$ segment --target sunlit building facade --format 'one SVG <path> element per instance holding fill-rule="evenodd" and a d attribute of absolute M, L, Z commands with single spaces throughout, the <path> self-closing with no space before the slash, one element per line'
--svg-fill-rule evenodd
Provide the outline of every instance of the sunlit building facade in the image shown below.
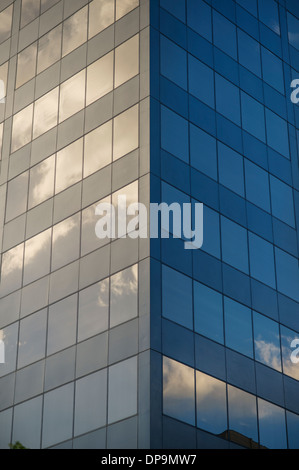
<path fill-rule="evenodd" d="M 291 81 L 299 77 L 299 3 L 291 0 L 0 0 L 0 243 L 1 247 L 0 338 L 5 346 L 5 362 L 0 365 L 0 448 L 18 440 L 28 448 L 182 448 L 299 448 L 299 368 L 294 340 L 299 339 L 299 280 L 298 259 L 299 237 L 299 106 L 291 101 Z M 116 204 L 121 194 L 130 202 L 204 203 L 204 241 L 201 249 L 186 250 L 183 238 L 131 238 L 99 239 L 95 232 L 99 202 Z"/>

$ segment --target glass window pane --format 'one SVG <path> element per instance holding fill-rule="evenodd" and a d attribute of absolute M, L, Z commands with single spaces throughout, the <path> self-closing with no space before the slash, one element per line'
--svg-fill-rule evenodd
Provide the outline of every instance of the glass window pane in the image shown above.
<path fill-rule="evenodd" d="M 236 442 L 244 443 L 244 437 L 251 439 L 256 443 L 258 442 L 257 416 L 256 401 L 256 397 L 248 393 L 228 385 L 228 397 L 229 419 L 230 438 Z"/>
<path fill-rule="evenodd" d="M 85 136 L 84 141 L 84 178 L 97 171 L 102 168 L 111 163 L 112 159 L 112 121 L 110 121 L 105 124 L 99 127 Z"/>
<path fill-rule="evenodd" d="M 228 219 L 221 217 L 222 241 L 222 255 L 223 261 L 244 272 L 248 274 L 249 270 L 248 263 L 248 252 L 247 231 L 243 228 Z"/>
<path fill-rule="evenodd" d="M 137 309 L 138 279 L 138 264 L 131 267 L 112 276 L 111 275 L 110 320 L 110 328 L 136 317 L 138 313 Z"/>
<path fill-rule="evenodd" d="M 218 112 L 239 126 L 241 125 L 241 119 L 240 115 L 241 111 L 240 106 L 240 92 L 239 88 L 234 85 L 230 82 L 221 76 L 216 73 L 216 108 Z"/>
<path fill-rule="evenodd" d="M 281 357 L 280 344 L 279 327 L 277 323 L 264 316 L 254 312 L 253 316 L 254 332 L 255 355 L 255 359 L 281 372 Z"/>
<path fill-rule="evenodd" d="M 281 154 L 287 158 L 290 158 L 289 149 L 289 142 L 288 129 L 287 122 L 283 119 L 268 109 L 266 107 L 266 119 L 267 137 L 268 145 Z"/>
<path fill-rule="evenodd" d="M 69 146 L 57 153 L 56 181 L 55 186 L 55 192 L 56 194 L 79 181 L 82 177 L 82 169 L 83 147 L 83 139 L 79 139 Z"/>
<path fill-rule="evenodd" d="M 12 442 L 14 443 L 18 441 L 22 443 L 22 445 L 29 449 L 40 449 L 41 424 L 42 420 L 42 397 L 38 397 L 28 401 L 19 405 L 14 408 L 13 437 Z"/>
<path fill-rule="evenodd" d="M 114 1 L 108 0 L 93 0 L 89 5 L 89 32 L 88 37 L 90 38 L 97 34 L 106 28 L 114 22 Z"/>
<path fill-rule="evenodd" d="M 263 75 L 263 79 L 270 85 L 276 89 L 281 93 L 284 94 L 284 77 L 282 61 L 277 57 L 269 51 L 262 46 L 262 55 Z"/>
<path fill-rule="evenodd" d="M 243 30 L 238 29 L 238 42 L 239 58 L 239 62 L 245 67 L 261 78 L 261 69 L 260 48 L 260 44 L 248 35 L 242 31 Z"/>
<path fill-rule="evenodd" d="M 198 371 L 196 371 L 196 395 L 197 417 L 197 427 L 198 427 L 214 434 L 220 435 L 225 433 L 228 427 L 227 422 L 227 410 L 226 387 L 225 383 Z"/>
<path fill-rule="evenodd" d="M 192 279 L 178 272 L 163 265 L 162 270 L 162 313 L 165 318 L 167 318 L 188 328 L 193 329 L 192 293 Z"/>
<path fill-rule="evenodd" d="M 266 142 L 265 128 L 265 124 L 264 107 L 259 103 L 248 95 L 242 92 L 241 91 L 242 114 L 242 126 L 244 130 L 253 135 L 261 141 Z"/>
<path fill-rule="evenodd" d="M 15 178 L 8 183 L 7 197 L 6 208 L 6 221 L 13 219 L 26 211 L 27 203 L 28 180 L 29 176 L 29 172 L 28 171 Z"/>
<path fill-rule="evenodd" d="M 51 229 L 49 229 L 26 241 L 25 246 L 24 269 L 24 284 L 28 284 L 50 272 L 50 261 L 51 239 Z"/>
<path fill-rule="evenodd" d="M 138 6 L 139 6 L 139 0 L 116 0 L 116 20 L 120 19 L 121 17 L 125 15 L 132 10 Z"/>
<path fill-rule="evenodd" d="M 87 87 L 86 106 L 97 100 L 106 94 L 113 90 L 113 78 L 114 56 L 113 51 L 98 60 L 92 64 L 87 68 Z"/>
<path fill-rule="evenodd" d="M 236 26 L 219 13 L 215 11 L 213 13 L 213 24 L 214 44 L 224 52 L 232 57 L 237 61 L 237 45 L 236 30 Z"/>
<path fill-rule="evenodd" d="M 37 18 L 40 12 L 40 0 L 22 0 L 21 21 L 21 28 L 22 28 L 27 24 Z"/>
<path fill-rule="evenodd" d="M 171 359 L 163 356 L 163 413 L 169 416 L 192 425 L 195 426 L 195 390 L 194 371 L 193 369 Z"/>
<path fill-rule="evenodd" d="M 200 129 L 191 124 L 190 125 L 190 151 L 191 165 L 214 180 L 217 180 L 218 176 L 217 165 L 217 150 L 216 139 Z"/>
<path fill-rule="evenodd" d="M 273 288 L 277 287 L 276 286 L 274 256 L 273 245 L 267 242 L 263 239 L 249 232 L 249 243 L 250 265 L 250 270 L 251 276 L 260 281 L 268 285 Z"/>
<path fill-rule="evenodd" d="M 1 104 L 5 103 L 5 99 L 7 92 L 7 82 L 8 66 L 8 62 L 7 62 L 1 66 L 0 67 L 0 104 Z M 1 146 L 0 149 L 1 151 Z"/>
<path fill-rule="evenodd" d="M 109 392 L 108 405 L 108 424 L 112 423 L 129 417 L 137 413 L 137 357 L 134 357 L 119 363 L 109 368 L 109 383 L 108 388 Z"/>
<path fill-rule="evenodd" d="M 72 437 L 73 419 L 74 382 L 45 394 L 44 399 L 43 428 L 43 437 L 42 446 L 47 447 L 66 440 Z"/>
<path fill-rule="evenodd" d="M 283 362 L 283 373 L 295 379 L 295 380 L 299 380 L 299 366 L 297 360 L 298 360 L 298 356 L 297 352 L 299 344 L 299 334 L 281 325 L 280 327 L 281 335 L 282 360 Z"/>
<path fill-rule="evenodd" d="M 194 326 L 196 332 L 223 344 L 223 310 L 222 295 L 219 293 L 195 281 L 194 286 Z"/>
<path fill-rule="evenodd" d="M 188 129 L 188 122 L 183 118 L 177 114 L 162 105 L 161 110 L 161 147 L 168 152 L 186 162 L 187 164 L 189 161 Z"/>
<path fill-rule="evenodd" d="M 61 122 L 79 111 L 84 107 L 85 95 L 85 70 L 83 70 L 72 77 L 68 80 L 63 83 L 60 88 L 60 97 L 59 118 L 59 122 Z"/>
<path fill-rule="evenodd" d="M 24 244 L 21 244 L 6 252 L 2 255 L 1 278 L 1 284 L 0 291 L 2 296 L 3 296 L 21 287 L 22 279 L 23 257 L 24 248 Z"/>
<path fill-rule="evenodd" d="M 55 164 L 55 155 L 51 156 L 39 164 L 30 169 L 29 200 L 28 204 L 30 209 L 35 206 L 39 204 L 49 198 L 53 196 L 54 192 L 54 186 Z"/>
<path fill-rule="evenodd" d="M 41 0 L 41 13 L 45 12 L 47 10 L 56 4 L 59 0 Z"/>
<path fill-rule="evenodd" d="M 37 73 L 41 72 L 59 60 L 61 55 L 62 26 L 61 24 L 53 29 L 39 40 L 38 47 L 38 56 Z"/>
<path fill-rule="evenodd" d="M 265 210 L 265 211 L 270 212 L 270 201 L 269 182 L 269 178 L 268 173 L 256 165 L 245 159 L 245 171 L 246 193 L 246 197 L 249 201 Z"/>
<path fill-rule="evenodd" d="M 160 48 L 161 48 L 160 52 L 161 74 L 187 91 L 187 55 L 186 51 L 172 42 L 167 39 L 163 36 L 161 36 Z"/>
<path fill-rule="evenodd" d="M 292 256 L 277 248 L 275 248 L 276 269 L 278 290 L 284 294 L 299 302 L 299 292 L 298 288 L 299 282 L 299 270 L 298 259 Z"/>
<path fill-rule="evenodd" d="M 258 398 L 259 424 L 260 444 L 270 449 L 283 449 L 287 448 L 286 429 L 285 414 L 285 410 L 273 404 Z"/>
<path fill-rule="evenodd" d="M 58 87 L 53 90 L 42 97 L 35 102 L 34 115 L 33 134 L 33 138 L 36 138 L 50 129 L 57 125 L 58 115 Z"/>
<path fill-rule="evenodd" d="M 46 338 L 47 316 L 47 308 L 26 318 L 20 322 L 19 348 L 18 349 L 18 369 L 39 360 L 45 356 Z"/>
<path fill-rule="evenodd" d="M 280 35 L 280 28 L 279 17 L 278 6 L 275 0 L 258 0 L 259 16 L 260 20 L 270 28 L 276 33 Z"/>
<path fill-rule="evenodd" d="M 31 79 L 35 76 L 36 68 L 37 46 L 37 41 L 35 43 L 23 50 L 18 56 L 17 74 L 16 83 L 16 89 L 22 85 Z"/>
<path fill-rule="evenodd" d="M 125 155 L 138 147 L 139 133 L 139 109 L 138 104 L 123 113 L 117 116 L 114 120 L 114 128 L 113 151 L 113 160 L 116 160 L 124 155 Z"/>
<path fill-rule="evenodd" d="M 95 213 L 97 205 L 102 203 L 107 204 L 111 204 L 111 196 L 105 198 L 82 211 L 82 223 L 81 246 L 81 257 L 103 246 L 109 242 L 108 236 L 102 239 L 97 236 L 95 230 Z"/>
<path fill-rule="evenodd" d="M 195 0 L 189 0 L 185 3 L 187 4 L 187 18 L 188 26 L 193 29 L 202 36 L 211 42 L 212 40 L 212 28 L 211 11 L 211 7 L 203 1 Z"/>
<path fill-rule="evenodd" d="M 11 152 L 14 152 L 23 146 L 30 142 L 31 138 L 32 129 L 33 107 L 33 103 L 18 113 L 14 115 L 13 119 L 12 134 Z"/>
<path fill-rule="evenodd" d="M 81 379 L 76 382 L 75 419 L 74 435 L 76 436 L 104 426 L 106 423 L 107 393 L 107 368 L 101 371 Z"/>
<path fill-rule="evenodd" d="M 79 294 L 79 305 L 78 328 L 78 341 L 82 341 L 87 338 L 88 338 L 108 329 L 108 319 L 109 297 L 109 280 L 106 279 L 86 289 L 82 290 Z"/>
<path fill-rule="evenodd" d="M 235 192 L 244 197 L 244 172 L 243 157 L 239 154 L 228 147 L 219 142 L 218 145 L 218 153 L 219 175 L 219 182 L 228 188 Z"/>
<path fill-rule="evenodd" d="M 299 50 L 299 38 L 298 34 L 299 26 L 299 19 L 289 13 L 287 13 L 288 25 L 288 35 L 289 43 L 294 47 Z"/>
<path fill-rule="evenodd" d="M 18 335 L 19 327 L 18 323 L 14 323 L 0 331 L 0 340 L 2 340 L 4 344 L 5 350 L 5 362 L 0 364 L 0 377 L 8 374 L 16 369 L 17 350 L 18 340 Z M 4 405 L 1 403 L 1 407 Z"/>
<path fill-rule="evenodd" d="M 214 76 L 213 70 L 208 67 L 204 64 L 193 57 L 194 56 L 188 55 L 188 70 L 189 92 L 212 108 L 215 108 Z"/>
<path fill-rule="evenodd" d="M 7 445 L 11 440 L 12 415 L 12 412 L 13 408 L 10 408 L 0 413 L 0 449 L 7 450 L 8 446 Z"/>
<path fill-rule="evenodd" d="M 288 442 L 288 448 L 291 449 L 298 449 L 299 447 L 299 415 L 295 414 L 288 411 L 286 412 L 287 422 Z"/>
<path fill-rule="evenodd" d="M 119 46 L 115 50 L 115 87 L 119 86 L 133 77 L 139 73 L 139 34 L 138 34 Z"/>
<path fill-rule="evenodd" d="M 292 188 L 278 179 L 270 175 L 271 198 L 272 204 L 272 211 L 273 215 L 287 224 L 295 228 L 295 221 L 294 204 L 293 193 Z"/>
<path fill-rule="evenodd" d="M 13 4 L 7 8 L 0 13 L 0 43 L 9 38 L 11 34 L 12 18 L 13 8 Z"/>
<path fill-rule="evenodd" d="M 228 298 L 224 298 L 225 318 L 225 332 L 226 346 L 252 358 L 253 356 L 253 346 L 252 323 L 252 318 L 250 309 Z"/>
<path fill-rule="evenodd" d="M 77 293 L 49 307 L 48 333 L 47 354 L 50 355 L 58 351 L 67 348 L 76 342 L 76 329 L 77 307 Z"/>
<path fill-rule="evenodd" d="M 87 41 L 87 17 L 88 7 L 86 6 L 65 21 L 63 27 L 63 40 L 62 55 L 63 57 L 78 47 L 82 44 Z"/>
<path fill-rule="evenodd" d="M 53 271 L 73 261 L 79 257 L 80 235 L 80 212 L 71 217 L 54 226 L 53 229 L 52 261 L 52 271 Z"/>

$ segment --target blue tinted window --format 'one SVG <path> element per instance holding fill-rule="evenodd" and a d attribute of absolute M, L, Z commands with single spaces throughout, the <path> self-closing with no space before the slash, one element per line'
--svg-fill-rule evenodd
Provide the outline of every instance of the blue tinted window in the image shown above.
<path fill-rule="evenodd" d="M 242 92 L 241 91 L 242 113 L 242 125 L 245 130 L 256 137 L 264 142 L 266 141 L 265 130 L 265 126 L 264 107 L 259 103 L 248 95 Z"/>
<path fill-rule="evenodd" d="M 260 362 L 265 364 L 270 367 L 279 371 L 281 371 L 281 357 L 280 348 L 279 327 L 277 323 L 264 316 L 257 313 L 258 312 L 253 312 L 254 330 L 255 359 Z"/>
<path fill-rule="evenodd" d="M 273 215 L 293 227 L 295 227 L 294 208 L 293 193 L 292 188 L 276 178 L 270 175 L 271 198 L 272 202 L 272 211 Z"/>
<path fill-rule="evenodd" d="M 294 16 L 289 13 L 287 14 L 288 24 L 288 35 L 289 43 L 294 47 L 299 50 L 299 33 L 298 35 L 299 27 L 299 20 Z"/>
<path fill-rule="evenodd" d="M 284 409 L 259 398 L 258 401 L 259 421 L 260 443 L 261 445 L 266 447 L 269 449 L 283 449 L 287 447 L 285 413 Z"/>
<path fill-rule="evenodd" d="M 181 87 L 187 90 L 187 53 L 181 48 L 172 42 L 165 38 L 166 37 L 161 36 L 161 73 L 172 81 L 176 83 Z"/>
<path fill-rule="evenodd" d="M 217 180 L 217 152 L 216 139 L 200 129 L 190 124 L 190 151 L 191 165 L 203 173 L 216 180 Z"/>
<path fill-rule="evenodd" d="M 274 288 L 276 287 L 275 277 L 274 254 L 272 245 L 261 238 L 249 232 L 250 263 L 250 270 L 252 277 Z"/>
<path fill-rule="evenodd" d="M 163 293 L 162 291 L 163 305 L 163 316 L 188 328 L 193 329 L 192 300 L 192 280 L 176 271 L 165 266 L 162 266 L 162 285 Z"/>
<path fill-rule="evenodd" d="M 162 106 L 161 111 L 161 144 L 163 149 L 179 158 L 187 163 L 189 161 L 188 140 L 188 122 L 177 114 Z"/>
<path fill-rule="evenodd" d="M 252 15 L 257 16 L 257 0 L 237 0 L 237 4 L 238 3 L 244 8 L 252 14 Z"/>
<path fill-rule="evenodd" d="M 260 46 L 258 42 L 242 31 L 242 30 L 238 29 L 238 40 L 239 60 L 240 64 L 247 68 L 255 74 L 261 77 L 260 49 Z"/>
<path fill-rule="evenodd" d="M 161 0 L 160 3 L 161 7 L 165 8 L 167 10 L 177 17 L 182 21 L 185 22 L 185 0 L 175 0 L 177 1 L 169 0 Z"/>
<path fill-rule="evenodd" d="M 231 56 L 237 61 L 237 48 L 236 31 L 236 27 L 231 22 L 214 10 L 213 13 L 213 22 L 214 44 L 226 53 Z"/>
<path fill-rule="evenodd" d="M 204 208 L 204 213 L 203 236 L 203 244 L 202 249 L 208 253 L 220 259 L 220 223 L 219 214 L 205 205 Z"/>
<path fill-rule="evenodd" d="M 222 251 L 223 261 L 244 272 L 248 274 L 248 255 L 247 232 L 245 229 L 231 221 L 221 216 Z"/>
<path fill-rule="evenodd" d="M 288 442 L 289 449 L 299 449 L 299 416 L 295 414 L 288 411 L 286 412 L 287 422 Z"/>
<path fill-rule="evenodd" d="M 212 41 L 212 31 L 211 12 L 211 8 L 204 1 L 200 0 L 187 0 L 187 19 L 188 25 L 202 36 L 206 38 L 207 40 Z M 173 0 L 171 0 L 174 4 Z"/>
<path fill-rule="evenodd" d="M 226 298 L 224 300 L 225 324 L 225 342 L 226 346 L 239 352 L 249 357 L 253 357 L 253 346 L 252 323 L 251 310 L 248 308 L 230 299 Z"/>
<path fill-rule="evenodd" d="M 246 192 L 246 197 L 249 201 L 265 210 L 265 211 L 270 212 L 270 203 L 269 180 L 268 173 L 260 168 L 256 165 L 245 159 L 245 170 Z"/>
<path fill-rule="evenodd" d="M 221 434 L 227 431 L 227 419 L 226 386 L 225 382 L 220 381 L 201 372 L 196 371 L 196 388 L 197 410 L 197 427 L 198 427 L 214 434 Z"/>
<path fill-rule="evenodd" d="M 298 352 L 297 352 L 299 345 L 299 334 L 296 332 L 280 325 L 281 337 L 282 360 L 283 364 L 283 373 L 295 379 L 295 380 L 299 380 L 299 370 L 298 363 L 293 362 L 294 358 L 298 359 Z"/>
<path fill-rule="evenodd" d="M 190 55 L 189 56 L 189 92 L 208 105 L 214 108 L 214 79 L 213 70 L 208 67 Z"/>
<path fill-rule="evenodd" d="M 268 109 L 266 107 L 266 119 L 267 135 L 268 145 L 278 152 L 285 156 L 285 157 L 289 158 L 289 150 L 288 129 L 286 121 L 281 118 Z"/>
<path fill-rule="evenodd" d="M 222 295 L 215 291 L 199 283 L 195 282 L 194 285 L 194 323 L 195 331 L 200 334 L 223 344 L 223 314 Z"/>
<path fill-rule="evenodd" d="M 249 438 L 258 443 L 257 415 L 256 402 L 256 397 L 253 395 L 236 388 L 228 384 L 228 398 L 229 420 L 229 429 Z"/>
<path fill-rule="evenodd" d="M 238 125 L 240 125 L 240 98 L 239 89 L 234 85 L 216 73 L 216 107 L 217 111 Z"/>
<path fill-rule="evenodd" d="M 276 269 L 277 273 L 277 278 L 278 290 L 287 296 L 299 302 L 299 271 L 298 260 L 288 254 L 277 248 L 275 248 Z"/>
<path fill-rule="evenodd" d="M 163 360 L 163 412 L 167 415 L 179 420 L 190 424 L 194 426 L 195 424 L 195 388 L 194 371 L 193 369 L 171 359 L 164 357 Z"/>
<path fill-rule="evenodd" d="M 275 0 L 258 0 L 259 17 L 261 21 L 265 24 L 271 29 L 278 34 L 280 34 L 280 28 L 279 19 L 278 6 Z"/>
<path fill-rule="evenodd" d="M 284 94 L 284 79 L 282 61 L 268 50 L 262 47 L 262 56 L 263 74 L 263 78 L 268 84 L 277 89 L 280 93 Z"/>
<path fill-rule="evenodd" d="M 220 183 L 244 197 L 244 176 L 243 161 L 243 157 L 228 147 L 218 142 L 218 153 L 219 175 L 219 179 Z"/>

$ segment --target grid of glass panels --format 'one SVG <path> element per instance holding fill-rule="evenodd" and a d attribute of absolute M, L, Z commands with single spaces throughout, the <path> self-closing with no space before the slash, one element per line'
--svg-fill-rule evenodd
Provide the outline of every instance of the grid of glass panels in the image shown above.
<path fill-rule="evenodd" d="M 159 154 L 159 161 L 153 163 L 152 178 L 156 199 L 160 201 L 204 204 L 204 242 L 201 250 L 184 251 L 184 239 L 173 239 L 152 243 L 152 255 L 161 263 L 153 269 L 161 281 L 161 303 L 156 314 L 160 319 L 161 342 L 154 338 L 155 347 L 161 354 L 161 368 L 164 362 L 163 411 L 165 415 L 212 433 L 240 446 L 297 447 L 295 426 L 299 411 L 294 399 L 299 389 L 298 365 L 291 360 L 299 334 L 298 201 L 299 188 L 298 171 L 298 107 L 291 103 L 291 81 L 299 75 L 299 54 L 294 32 L 299 23 L 299 11 L 294 2 L 270 0 L 230 0 L 226 2 L 199 0 L 174 2 L 159 0 L 159 8 L 153 9 L 153 32 L 152 46 L 160 50 L 153 63 L 155 78 L 152 82 L 152 93 L 155 104 L 152 111 L 161 140 L 153 139 L 152 155 Z M 170 394 L 175 385 L 166 376 L 177 368 L 177 398 Z M 205 403 L 205 390 L 219 402 L 222 411 Z M 179 427 L 172 420 L 173 438 L 184 441 Z M 206 437 L 205 445 L 222 446 L 221 442 Z M 172 435 L 161 435 L 161 442 L 171 443 Z M 238 408 L 253 412 L 251 416 L 242 415 Z M 269 416 L 269 423 L 261 420 L 262 415 Z M 202 374 L 215 377 L 202 379 Z M 286 432 L 286 415 L 289 423 Z M 239 424 L 244 421 L 244 430 Z M 251 432 L 245 432 L 246 425 Z"/>
<path fill-rule="evenodd" d="M 8 448 L 8 443 L 20 440 L 28 448 L 50 447 L 99 448 L 127 445 L 137 446 L 137 421 L 139 393 L 139 352 L 144 350 L 138 340 L 139 330 L 140 274 L 146 273 L 146 246 L 139 252 L 138 240 L 100 239 L 95 235 L 96 207 L 100 202 L 110 202 L 116 207 L 119 194 L 127 196 L 127 204 L 148 198 L 146 171 L 139 171 L 141 145 L 146 145 L 148 137 L 140 120 L 141 113 L 146 113 L 147 89 L 140 71 L 146 60 L 146 34 L 142 29 L 148 24 L 147 8 L 141 9 L 139 0 L 83 0 L 75 3 L 69 0 L 21 0 L 0 11 L 0 113 L 1 195 L 2 253 L 0 295 L 0 328 L 5 347 L 6 361 L 0 367 L 0 448 Z M 12 22 L 20 7 L 20 26 Z M 11 39 L 19 46 L 9 55 Z"/>

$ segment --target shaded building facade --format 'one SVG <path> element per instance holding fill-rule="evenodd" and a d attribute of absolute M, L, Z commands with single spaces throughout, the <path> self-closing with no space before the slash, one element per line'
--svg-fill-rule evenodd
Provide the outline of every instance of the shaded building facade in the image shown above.
<path fill-rule="evenodd" d="M 5 347 L 5 363 L 0 365 L 0 447 L 17 440 L 32 448 L 288 448 L 299 448 L 299 365 L 291 361 L 299 331 L 299 273 L 298 269 L 299 177 L 299 107 L 291 101 L 291 81 L 299 77 L 299 8 L 296 0 L 91 0 L 4 0 L 0 2 L 0 79 L 3 85 L 0 108 L 1 165 L 0 184 L 1 267 L 0 328 Z M 95 235 L 96 207 L 100 201 L 117 205 L 118 195 L 126 195 L 129 202 L 204 203 L 204 241 L 201 250 L 185 250 L 183 238 L 99 240 Z"/>

